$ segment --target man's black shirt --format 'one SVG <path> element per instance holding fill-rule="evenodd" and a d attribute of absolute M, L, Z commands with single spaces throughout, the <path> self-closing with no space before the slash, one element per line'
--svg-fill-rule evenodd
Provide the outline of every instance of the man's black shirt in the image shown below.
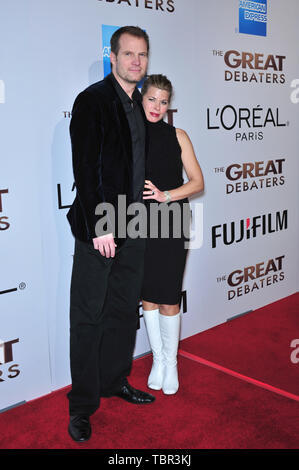
<path fill-rule="evenodd" d="M 132 144 L 133 166 L 133 200 L 142 202 L 145 176 L 145 125 L 143 116 L 140 108 L 141 104 L 141 97 L 139 91 L 135 88 L 131 99 L 117 81 L 113 74 L 110 74 L 117 93 L 122 103 L 128 121 L 131 134 Z"/>

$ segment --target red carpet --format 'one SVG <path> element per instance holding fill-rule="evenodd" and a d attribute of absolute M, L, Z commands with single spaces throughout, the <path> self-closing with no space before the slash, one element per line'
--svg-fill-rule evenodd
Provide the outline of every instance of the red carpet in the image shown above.
<path fill-rule="evenodd" d="M 222 449 L 299 449 L 299 402 L 269 391 L 192 360 L 179 356 L 180 390 L 175 396 L 166 396 L 161 392 L 151 392 L 157 396 L 154 404 L 141 406 L 132 405 L 116 398 L 103 399 L 101 408 L 91 418 L 93 436 L 86 444 L 75 444 L 67 434 L 68 416 L 67 388 L 0 414 L 0 449 Z M 298 382 L 299 364 L 288 364 L 290 353 L 290 341 L 299 336 L 295 317 L 299 302 L 298 296 L 293 296 L 289 298 L 291 308 L 287 308 L 287 299 L 182 341 L 180 348 L 199 355 L 217 363 L 264 381 L 269 380 L 275 386 L 298 395 Z M 148 356 L 135 361 L 130 381 L 133 386 L 146 390 L 146 380 L 152 358 Z M 283 318 L 279 322 L 279 310 Z"/>
<path fill-rule="evenodd" d="M 292 363 L 290 356 L 292 351 L 290 344 L 293 339 L 299 339 L 299 293 L 291 296 L 201 333 L 181 341 L 180 349 L 240 373 L 299 396 L 299 364 Z"/>

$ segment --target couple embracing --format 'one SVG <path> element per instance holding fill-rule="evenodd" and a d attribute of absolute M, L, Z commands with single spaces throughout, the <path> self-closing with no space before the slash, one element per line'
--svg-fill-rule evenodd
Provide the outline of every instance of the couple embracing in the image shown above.
<path fill-rule="evenodd" d="M 67 216 L 75 239 L 75 247 L 71 286 L 70 313 L 70 356 L 72 387 L 68 394 L 70 419 L 68 431 L 74 441 L 83 442 L 91 437 L 90 417 L 100 406 L 100 397 L 116 396 L 136 405 L 151 404 L 155 399 L 154 395 L 131 387 L 127 378 L 130 374 L 138 324 L 137 308 L 141 298 L 144 318 L 153 355 L 153 363 L 147 383 L 149 388 L 173 395 L 178 389 L 177 353 L 180 330 L 180 296 L 187 251 L 185 244 L 187 237 L 183 232 L 180 237 L 174 234 L 176 222 L 175 217 L 170 218 L 168 237 L 161 236 L 161 220 L 157 225 L 158 237 L 119 237 L 117 233 L 98 233 L 96 228 L 99 217 L 94 209 L 101 203 L 111 203 L 117 211 L 118 195 L 124 195 L 128 205 L 134 203 L 179 205 L 188 204 L 188 197 L 203 190 L 203 176 L 187 133 L 164 122 L 163 118 L 167 112 L 173 92 L 171 82 L 162 74 L 147 76 L 140 94 L 136 85 L 146 76 L 149 53 L 149 39 L 146 32 L 136 26 L 126 26 L 116 30 L 111 39 L 111 59 L 112 73 L 103 80 L 92 85 L 78 95 L 73 106 L 70 129 L 74 175 L 77 193 L 75 199 Z M 182 174 L 184 168 L 189 181 L 184 184 Z"/>

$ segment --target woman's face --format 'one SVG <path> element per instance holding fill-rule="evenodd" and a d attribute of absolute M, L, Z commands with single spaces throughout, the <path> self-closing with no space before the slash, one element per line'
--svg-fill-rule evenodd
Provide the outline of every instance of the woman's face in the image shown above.
<path fill-rule="evenodd" d="M 163 118 L 168 109 L 169 105 L 169 92 L 165 90 L 162 90 L 153 86 L 150 86 L 147 91 L 147 92 L 143 97 L 143 106 L 147 120 L 151 122 L 157 122 Z"/>

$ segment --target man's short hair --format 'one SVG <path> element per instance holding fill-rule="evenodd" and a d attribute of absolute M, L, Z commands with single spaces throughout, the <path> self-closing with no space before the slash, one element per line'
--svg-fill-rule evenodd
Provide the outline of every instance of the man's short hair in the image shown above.
<path fill-rule="evenodd" d="M 126 33 L 139 38 L 143 38 L 146 42 L 147 46 L 147 52 L 149 52 L 149 38 L 146 32 L 139 27 L 137 26 L 124 26 L 115 31 L 112 36 L 110 42 L 111 48 L 111 52 L 112 52 L 116 55 L 118 54 L 120 46 L 119 44 L 119 40 L 122 35 Z"/>

